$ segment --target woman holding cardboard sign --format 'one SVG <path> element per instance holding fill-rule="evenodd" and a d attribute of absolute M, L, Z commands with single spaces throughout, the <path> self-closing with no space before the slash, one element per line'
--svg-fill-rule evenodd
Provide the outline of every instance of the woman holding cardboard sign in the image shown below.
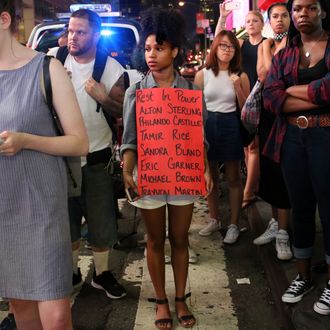
<path fill-rule="evenodd" d="M 168 211 L 169 237 L 171 248 L 171 257 L 175 283 L 175 306 L 178 319 L 181 325 L 186 328 L 192 327 L 196 321 L 185 301 L 188 295 L 185 294 L 188 270 L 188 231 L 190 226 L 195 197 L 187 193 L 175 195 L 167 192 L 160 184 L 172 182 L 169 172 L 163 170 L 165 162 L 170 170 L 175 167 L 180 174 L 177 178 L 182 184 L 192 180 L 206 182 L 206 191 L 212 191 L 212 182 L 203 145 L 203 118 L 204 108 L 200 91 L 191 91 L 198 88 L 178 75 L 175 68 L 184 39 L 184 21 L 182 16 L 173 10 L 169 11 L 157 8 L 152 8 L 146 12 L 142 21 L 145 58 L 150 71 L 140 83 L 132 86 L 126 91 L 124 103 L 124 131 L 121 149 L 124 165 L 123 169 L 125 185 L 134 205 L 140 208 L 146 225 L 148 237 L 147 244 L 147 258 L 148 268 L 155 292 L 155 301 L 157 305 L 155 326 L 159 329 L 171 329 L 173 325 L 165 288 L 165 270 L 164 247 L 166 232 L 166 207 Z M 173 129 L 171 135 L 178 161 L 172 160 L 171 151 L 166 136 L 172 117 L 178 131 Z M 139 182 L 149 180 L 149 186 L 139 186 L 140 196 L 136 196 L 138 189 L 132 173 L 138 161 L 139 163 Z M 199 142 L 202 148 L 194 148 L 191 142 L 196 137 L 189 133 L 194 128 L 200 129 Z M 200 109 L 195 100 L 189 107 L 191 93 L 199 97 Z M 175 88 L 186 90 L 184 98 Z M 167 102 L 172 105 L 165 109 L 162 102 Z M 196 170 L 200 173 L 194 177 L 189 174 Z M 191 126 L 185 133 L 180 129 Z M 151 194 L 151 189 L 158 190 L 158 193 Z M 151 184 L 156 182 L 155 188 L 150 188 Z M 196 162 L 188 162 L 191 157 Z M 148 129 L 140 130 L 141 125 Z M 182 101 L 189 106 L 184 107 Z M 178 185 L 177 190 L 183 189 Z"/>
<path fill-rule="evenodd" d="M 240 164 L 244 157 L 243 147 L 240 133 L 239 120 L 237 105 L 241 108 L 245 102 L 250 90 L 248 76 L 244 73 L 240 73 L 241 54 L 238 40 L 232 32 L 223 30 L 216 37 L 212 44 L 210 53 L 205 68 L 197 73 L 195 77 L 195 83 L 202 89 L 204 93 L 208 111 L 208 118 L 206 124 L 206 134 L 210 147 L 208 153 L 208 157 L 214 184 L 214 189 L 208 197 L 208 204 L 210 212 L 210 221 L 207 227 L 201 230 L 198 234 L 206 236 L 211 227 L 219 229 L 220 225 L 218 206 L 218 169 L 217 165 L 218 161 L 224 162 L 225 172 L 229 190 L 229 201 L 231 212 L 230 224 L 224 239 L 224 243 L 231 244 L 235 243 L 239 236 L 238 221 L 240 213 L 243 193 L 243 189 L 240 172 Z"/>

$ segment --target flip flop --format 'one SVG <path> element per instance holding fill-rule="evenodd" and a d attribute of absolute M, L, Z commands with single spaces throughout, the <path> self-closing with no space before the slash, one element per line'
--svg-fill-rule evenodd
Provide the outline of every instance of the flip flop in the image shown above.
<path fill-rule="evenodd" d="M 252 197 L 254 198 L 244 200 L 243 199 L 241 208 L 242 210 L 247 208 L 259 200 L 259 198 L 257 197 Z"/>

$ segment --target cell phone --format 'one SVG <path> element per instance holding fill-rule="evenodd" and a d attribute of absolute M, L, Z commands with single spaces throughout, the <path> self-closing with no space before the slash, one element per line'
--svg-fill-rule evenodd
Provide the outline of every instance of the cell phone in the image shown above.
<path fill-rule="evenodd" d="M 239 1 L 230 1 L 232 2 L 225 3 L 225 9 L 228 10 L 239 10 L 241 7 L 241 2 Z"/>
<path fill-rule="evenodd" d="M 0 145 L 4 143 L 5 142 L 4 139 L 0 138 Z"/>
<path fill-rule="evenodd" d="M 140 196 L 130 187 L 129 188 L 125 188 L 125 190 L 127 197 L 130 202 L 133 202 L 137 200 Z"/>

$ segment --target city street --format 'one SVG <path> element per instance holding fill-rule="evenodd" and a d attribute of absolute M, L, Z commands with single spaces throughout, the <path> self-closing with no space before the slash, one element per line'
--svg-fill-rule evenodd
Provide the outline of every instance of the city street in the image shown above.
<path fill-rule="evenodd" d="M 1 295 L 47 301 L 70 293 L 71 276 L 70 245 L 66 222 L 67 198 L 61 155 L 65 158 L 70 181 L 82 194 L 82 213 L 72 211 L 71 217 L 79 216 L 76 237 L 71 227 L 73 241 L 79 241 L 80 218 L 84 213 L 90 222 L 91 242 L 100 248 L 93 254 L 87 239 L 87 224 L 83 223 L 78 265 L 84 281 L 70 294 L 73 330 L 154 330 L 157 305 L 148 301 L 155 296 L 147 265 L 145 227 L 139 211 L 124 198 L 118 201 L 118 242 L 110 251 L 109 263 L 111 272 L 128 292 L 122 299 L 110 299 L 101 288 L 111 283 L 114 297 L 122 297 L 126 292 L 110 281 L 107 263 L 110 235 L 115 232 L 111 202 L 112 195 L 108 173 L 121 179 L 124 173 L 126 190 L 122 181 L 122 196 L 134 191 L 135 163 L 139 166 L 139 195 L 199 195 L 211 190 L 211 177 L 215 177 L 216 159 L 224 161 L 231 189 L 231 205 L 241 210 L 239 165 L 243 155 L 241 124 L 249 104 L 245 99 L 261 100 L 251 146 L 255 149 L 260 136 L 260 151 L 268 157 L 279 156 L 295 211 L 295 241 L 300 259 L 300 274 L 287 301 L 296 303 L 282 303 L 282 295 L 297 276 L 295 260 L 279 261 L 274 240 L 266 245 L 253 245 L 254 239 L 263 233 L 272 217 L 272 206 L 255 197 L 255 188 L 245 195 L 239 221 L 240 236 L 235 244 L 223 243 L 230 218 L 227 184 L 222 170 L 219 179 L 219 204 L 221 228 L 207 237 L 198 234 L 208 223 L 209 213 L 205 197 L 196 199 L 188 243 L 197 255 L 197 262 L 190 263 L 186 290 L 188 306 L 196 319 L 193 329 L 208 330 L 330 330 L 330 315 L 324 316 L 318 313 L 329 314 L 329 287 L 324 291 L 327 280 L 323 232 L 318 212 L 316 216 L 316 233 L 312 263 L 312 280 L 308 271 L 314 225 L 303 206 L 315 206 L 314 197 L 325 210 L 326 176 L 317 166 L 326 163 L 314 156 L 327 155 L 327 144 L 320 143 L 330 128 L 329 97 L 328 92 L 330 63 L 328 34 L 330 30 L 329 1 L 294 0 L 289 2 L 274 0 L 224 0 L 156 1 L 150 0 L 100 1 L 23 0 L 20 8 L 15 8 L 20 2 L 4 1 L 0 11 L 4 18 L 0 33 L 2 49 L 0 56 L 2 84 L 0 102 L 4 115 L 1 124 L 0 150 L 5 174 L 2 181 L 2 248 Z M 13 303 L 21 328 L 70 328 L 70 311 L 67 298 L 64 304 L 47 304 L 40 312 L 40 320 L 26 302 Z M 168 239 L 165 246 L 166 264 L 166 290 L 173 321 L 173 329 L 182 329 L 175 310 L 175 286 L 170 258 L 171 251 Z M 261 184 L 265 177 L 272 179 L 264 184 L 276 198 L 286 196 L 271 167 L 261 161 Z M 293 243 L 291 223 L 287 229 L 288 212 L 283 212 L 273 204 L 274 227 L 286 228 Z M 83 180 L 68 165 L 69 156 L 82 157 Z M 295 135 L 316 153 L 295 152 Z M 8 316 L 9 304 L 5 296 L 0 301 L 0 322 Z M 246 168 L 241 170 L 245 184 L 247 167 L 252 177 L 258 179 L 248 161 L 250 150 L 245 148 Z M 50 52 L 61 61 L 69 76 L 46 56 L 45 62 L 41 54 Z M 188 220 L 184 207 L 172 211 L 174 221 Z M 257 80 L 263 86 L 257 98 L 252 88 Z M 150 222 L 159 218 L 156 211 L 146 215 Z M 268 112 L 271 119 L 269 130 L 263 122 Z M 323 133 L 309 142 L 312 130 Z M 186 229 L 184 222 L 172 237 L 177 236 Z M 207 143 L 209 164 L 202 158 Z M 320 308 L 314 307 L 324 289 Z M 285 239 L 278 240 L 287 247 L 287 235 L 284 231 Z M 324 211 L 321 218 L 326 227 L 327 216 Z M 92 287 L 94 259 L 97 266 Z M 76 272 L 77 246 L 73 258 Z M 178 73 L 189 81 L 189 85 L 178 77 Z M 295 167 L 308 163 L 300 172 Z M 236 225 L 230 227 L 237 236 L 238 231 Z M 276 18 L 287 22 L 274 24 Z M 15 323 L 12 315 L 7 321 Z"/>
<path fill-rule="evenodd" d="M 290 307 L 280 301 L 281 295 L 295 275 L 294 263 L 277 261 L 274 243 L 263 246 L 255 246 L 252 242 L 255 237 L 264 230 L 270 216 L 270 208 L 266 203 L 259 201 L 242 214 L 241 227 L 248 227 L 247 231 L 242 232 L 238 242 L 231 246 L 223 246 L 221 231 L 208 237 L 200 237 L 197 232 L 205 225 L 207 217 L 206 202 L 201 198 L 196 204 L 190 234 L 190 244 L 199 257 L 199 263 L 190 266 L 187 292 L 193 292 L 188 302 L 198 322 L 194 329 L 208 330 L 235 329 L 244 330 L 265 329 L 269 330 L 284 329 L 312 329 L 325 330 L 330 328 L 330 318 L 316 314 L 312 308 L 322 289 L 325 281 L 325 274 L 313 274 L 316 288 L 299 303 Z M 86 282 L 72 295 L 74 330 L 147 330 L 155 329 L 154 324 L 155 305 L 146 300 L 154 295 L 144 256 L 144 235 L 143 224 L 138 215 L 134 221 L 135 210 L 124 200 L 120 200 L 120 207 L 123 217 L 118 221 L 120 234 L 123 238 L 120 245 L 113 252 L 110 261 L 111 268 L 128 292 L 127 296 L 120 300 L 110 300 L 104 293 L 91 287 L 90 283 L 93 270 L 90 250 L 84 247 L 86 241 L 82 241 L 82 250 L 79 264 Z M 166 270 L 168 294 L 174 321 L 174 329 L 179 329 L 173 306 L 173 279 L 170 265 L 166 265 Z M 228 210 L 226 184 L 222 183 L 221 188 L 220 208 L 224 227 L 228 218 Z M 320 226 L 318 227 L 316 256 L 315 261 L 322 260 L 322 243 Z M 3 302 L 0 306 L 0 319 L 6 315 L 6 306 Z M 124 238 L 135 230 L 137 225 L 138 233 Z"/>

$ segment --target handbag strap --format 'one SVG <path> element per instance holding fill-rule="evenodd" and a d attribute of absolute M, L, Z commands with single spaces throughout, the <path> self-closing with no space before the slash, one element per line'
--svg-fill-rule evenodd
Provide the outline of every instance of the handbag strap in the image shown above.
<path fill-rule="evenodd" d="M 51 114 L 53 120 L 54 126 L 59 136 L 60 135 L 64 135 L 64 133 L 63 129 L 61 125 L 55 109 L 54 110 L 53 102 L 52 87 L 51 83 L 49 66 L 50 66 L 51 57 L 46 55 L 44 58 L 43 67 L 43 80 L 45 89 L 46 101 Z"/>
<path fill-rule="evenodd" d="M 58 135 L 64 135 L 64 131 L 61 125 L 60 121 L 58 117 L 55 109 L 53 105 L 52 89 L 49 66 L 50 66 L 51 57 L 46 55 L 44 58 L 43 67 L 43 79 L 45 90 L 46 101 L 53 120 L 53 123 Z M 67 157 L 63 157 L 64 160 L 68 171 L 69 176 L 72 182 L 74 188 L 77 188 L 78 186 L 77 182 L 74 177 L 68 161 Z"/>

